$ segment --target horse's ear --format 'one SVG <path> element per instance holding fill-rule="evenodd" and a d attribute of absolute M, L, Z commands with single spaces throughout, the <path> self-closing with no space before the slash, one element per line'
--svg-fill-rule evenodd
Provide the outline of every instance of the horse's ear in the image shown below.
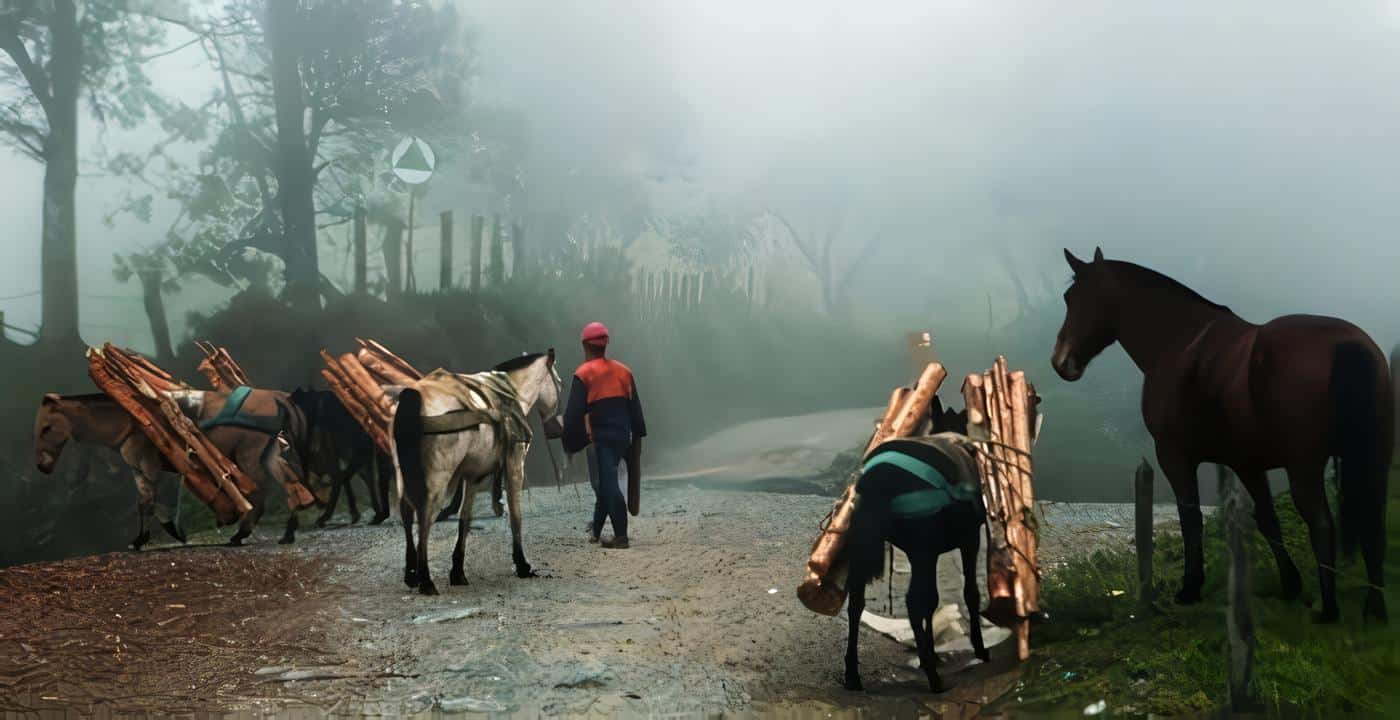
<path fill-rule="evenodd" d="M 54 393 L 45 393 L 42 402 L 46 404 L 53 403 L 58 403 L 61 399 L 61 395 Z"/>
<path fill-rule="evenodd" d="M 1085 267 L 1086 263 L 1074 256 L 1068 249 L 1064 249 L 1064 253 L 1067 263 L 1075 274 L 1077 274 Z"/>
<path fill-rule="evenodd" d="M 555 363 L 556 356 L 554 348 L 550 347 L 547 351 L 548 365 L 549 367 L 553 367 Z"/>
<path fill-rule="evenodd" d="M 1098 263 L 1102 263 L 1104 260 L 1104 256 L 1101 248 L 1097 247 L 1096 246 L 1093 262 Z"/>

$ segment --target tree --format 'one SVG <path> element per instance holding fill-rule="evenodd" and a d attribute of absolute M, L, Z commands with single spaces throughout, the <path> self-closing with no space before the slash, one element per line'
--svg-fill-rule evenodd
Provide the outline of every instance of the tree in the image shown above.
<path fill-rule="evenodd" d="M 0 13 L 0 48 L 9 62 L 0 64 L 0 92 L 8 98 L 0 108 L 0 136 L 14 149 L 45 166 L 41 254 L 42 324 L 40 342 L 59 345 L 78 343 L 78 290 L 75 216 L 79 150 L 78 139 L 79 99 L 86 93 L 90 110 L 100 121 L 114 120 L 129 128 L 142 119 L 147 107 L 162 104 L 141 69 L 141 51 L 163 37 L 159 25 L 128 12 L 122 0 L 97 0 L 80 4 L 77 0 L 22 1 L 6 3 Z"/>
<path fill-rule="evenodd" d="M 222 126 L 198 173 L 175 173 L 160 182 L 166 188 L 187 187 L 190 174 L 217 175 L 232 192 L 256 188 L 259 208 L 234 235 L 222 238 L 222 263 L 253 250 L 270 254 L 281 260 L 286 300 L 299 307 L 319 308 L 319 296 L 335 287 L 320 272 L 317 244 L 318 218 L 330 215 L 335 223 L 346 221 L 358 197 L 360 180 L 386 161 L 384 148 L 405 131 L 426 135 L 442 130 L 461 104 L 469 53 L 449 43 L 459 25 L 450 3 L 436 10 L 428 2 L 385 0 L 238 0 L 220 6 L 222 14 L 205 19 L 161 18 L 194 32 L 222 83 L 215 94 L 225 111 L 217 118 Z"/>

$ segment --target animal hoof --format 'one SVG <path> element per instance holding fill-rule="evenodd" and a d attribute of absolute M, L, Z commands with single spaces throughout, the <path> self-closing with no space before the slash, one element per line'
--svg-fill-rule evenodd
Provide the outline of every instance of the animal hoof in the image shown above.
<path fill-rule="evenodd" d="M 228 541 L 227 545 L 231 547 L 239 547 L 243 545 L 243 542 L 241 538 L 232 538 Z"/>
<path fill-rule="evenodd" d="M 358 513 L 351 513 L 351 524 L 354 525 L 360 523 L 361 515 Z"/>
<path fill-rule="evenodd" d="M 504 515 L 505 509 L 503 505 L 497 501 L 493 501 L 492 508 L 495 516 L 500 517 Z"/>
<path fill-rule="evenodd" d="M 975 656 L 981 661 L 985 663 L 991 661 L 990 653 L 988 649 L 984 649 L 975 652 Z"/>
<path fill-rule="evenodd" d="M 128 544 L 133 551 L 140 551 L 144 545 L 148 543 L 150 538 L 149 532 L 142 532 Z"/>
<path fill-rule="evenodd" d="M 404 583 L 410 588 L 417 588 L 419 584 L 416 575 L 416 571 L 413 569 L 405 569 L 403 577 Z"/>
<path fill-rule="evenodd" d="M 369 525 L 378 526 L 390 517 L 386 514 L 383 515 L 377 514 L 370 520 Z"/>
<path fill-rule="evenodd" d="M 930 691 L 935 694 L 940 694 L 946 691 L 948 688 L 938 675 L 933 675 L 929 677 Z"/>
<path fill-rule="evenodd" d="M 330 518 L 328 515 L 323 515 L 318 517 L 315 523 L 317 528 L 324 528 L 328 522 Z"/>
<path fill-rule="evenodd" d="M 283 545 L 293 544 L 295 542 L 295 538 L 292 536 L 283 536 L 278 542 Z"/>
<path fill-rule="evenodd" d="M 439 592 L 431 579 L 425 581 L 418 586 L 419 593 L 426 596 L 434 596 L 439 595 Z"/>
<path fill-rule="evenodd" d="M 518 578 L 531 578 L 538 577 L 538 575 L 529 564 L 516 565 L 516 574 Z"/>
<path fill-rule="evenodd" d="M 450 585 L 455 586 L 465 586 L 470 585 L 464 572 L 453 570 L 450 575 Z"/>
<path fill-rule="evenodd" d="M 863 692 L 864 690 L 863 684 L 860 677 L 848 675 L 843 684 L 846 690 L 854 692 Z"/>
<path fill-rule="evenodd" d="M 1201 600 L 1201 595 L 1199 589 L 1189 589 L 1184 587 L 1176 593 L 1175 598 L 1177 604 L 1184 605 L 1198 604 Z"/>

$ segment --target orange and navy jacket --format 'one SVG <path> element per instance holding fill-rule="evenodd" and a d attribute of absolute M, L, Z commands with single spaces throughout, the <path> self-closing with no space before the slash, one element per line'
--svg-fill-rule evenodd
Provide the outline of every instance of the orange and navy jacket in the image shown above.
<path fill-rule="evenodd" d="M 612 441 L 628 447 L 634 439 L 646 436 L 646 427 L 634 378 L 628 366 L 609 358 L 598 358 L 583 363 L 574 374 L 569 399 L 565 409 L 563 442 L 566 452 L 575 453 L 585 448 L 591 441 Z"/>

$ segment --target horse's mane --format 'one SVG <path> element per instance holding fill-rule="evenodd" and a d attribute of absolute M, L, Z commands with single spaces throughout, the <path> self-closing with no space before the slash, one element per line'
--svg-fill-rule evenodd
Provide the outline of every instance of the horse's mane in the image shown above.
<path fill-rule="evenodd" d="M 535 362 L 540 358 L 545 356 L 545 353 L 531 353 L 509 359 L 496 365 L 493 370 L 499 372 L 512 372 L 527 367 Z"/>
<path fill-rule="evenodd" d="M 1139 285 L 1173 291 L 1214 309 L 1233 314 L 1232 310 L 1228 307 L 1209 300 L 1196 291 L 1182 283 L 1160 272 L 1132 263 L 1124 261 L 1108 261 L 1119 269 L 1126 270 L 1134 274 L 1134 279 Z"/>

